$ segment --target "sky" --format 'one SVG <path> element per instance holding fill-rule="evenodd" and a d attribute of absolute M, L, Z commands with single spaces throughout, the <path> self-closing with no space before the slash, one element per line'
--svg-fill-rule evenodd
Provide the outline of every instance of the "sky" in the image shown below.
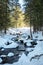
<path fill-rule="evenodd" d="M 23 8 L 23 4 L 24 4 L 23 0 L 19 0 L 19 4 L 20 3 L 22 8 Z"/>
<path fill-rule="evenodd" d="M 23 0 L 19 0 L 19 2 L 21 5 L 22 7 L 23 3 Z"/>
<path fill-rule="evenodd" d="M 24 4 L 23 0 L 19 0 L 19 3 L 21 4 L 21 8 L 23 11 L 23 4 Z"/>

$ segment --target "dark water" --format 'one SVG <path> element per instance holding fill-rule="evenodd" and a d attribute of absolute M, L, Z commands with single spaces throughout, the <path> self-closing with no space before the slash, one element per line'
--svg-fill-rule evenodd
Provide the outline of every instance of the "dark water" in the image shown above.
<path fill-rule="evenodd" d="M 0 52 L 0 58 L 3 60 L 0 64 L 4 64 L 7 63 L 11 64 L 15 62 L 18 62 L 19 58 L 21 57 L 23 53 L 27 56 L 29 53 L 30 52 L 34 51 L 33 50 L 27 51 L 25 50 L 29 47 L 24 47 L 23 45 L 19 45 L 19 47 L 13 48 L 4 48 L 3 52 L 1 49 Z M 15 55 L 10 57 L 8 55 L 9 53 L 13 53 Z M 5 57 L 2 56 L 1 58 L 1 55 L 5 55 Z"/>

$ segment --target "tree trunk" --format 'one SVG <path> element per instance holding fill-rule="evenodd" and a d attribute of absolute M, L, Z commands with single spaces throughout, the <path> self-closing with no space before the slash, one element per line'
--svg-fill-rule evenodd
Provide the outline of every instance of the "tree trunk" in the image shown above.
<path fill-rule="evenodd" d="M 33 39 L 31 28 L 31 6 L 30 9 L 30 38 Z"/>
<path fill-rule="evenodd" d="M 30 24 L 30 38 L 33 39 L 31 28 L 31 21 Z"/>
<path fill-rule="evenodd" d="M 42 37 L 43 35 L 43 26 L 42 28 Z"/>
<path fill-rule="evenodd" d="M 4 32 L 6 35 L 6 29 L 5 27 Z"/>

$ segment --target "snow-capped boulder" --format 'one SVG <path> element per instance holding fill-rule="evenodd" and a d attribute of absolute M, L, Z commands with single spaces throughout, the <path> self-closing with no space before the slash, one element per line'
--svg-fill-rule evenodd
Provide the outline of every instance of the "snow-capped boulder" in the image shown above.
<path fill-rule="evenodd" d="M 9 58 L 10 57 L 14 56 L 14 53 L 10 52 L 11 53 L 8 53 Z"/>
<path fill-rule="evenodd" d="M 0 57 L 0 63 L 2 63 L 2 59 Z"/>

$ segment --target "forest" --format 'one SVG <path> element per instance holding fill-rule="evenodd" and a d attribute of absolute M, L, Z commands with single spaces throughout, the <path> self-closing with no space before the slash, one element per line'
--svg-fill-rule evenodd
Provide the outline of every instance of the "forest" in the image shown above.
<path fill-rule="evenodd" d="M 0 65 L 39 65 L 37 64 L 42 65 L 43 65 L 43 0 L 0 0 Z"/>

